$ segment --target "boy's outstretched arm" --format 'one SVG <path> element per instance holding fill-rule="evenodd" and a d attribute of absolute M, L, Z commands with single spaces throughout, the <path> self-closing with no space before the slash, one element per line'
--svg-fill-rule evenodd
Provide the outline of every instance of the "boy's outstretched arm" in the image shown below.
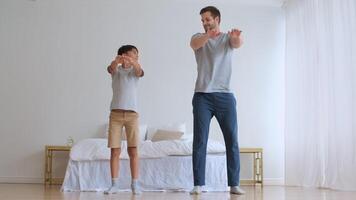
<path fill-rule="evenodd" d="M 124 63 L 128 62 L 127 63 L 127 64 L 133 66 L 135 73 L 135 74 L 137 77 L 141 77 L 144 76 L 144 72 L 142 68 L 141 67 L 141 66 L 138 61 L 131 58 L 127 56 L 123 56 L 124 60 Z"/>
<path fill-rule="evenodd" d="M 135 75 L 138 77 L 143 77 L 144 76 L 144 72 L 142 68 L 141 67 L 141 66 L 137 61 L 136 64 L 133 65 L 135 71 Z"/>
<path fill-rule="evenodd" d="M 107 68 L 108 73 L 112 74 L 116 72 L 118 65 L 123 63 L 123 57 L 119 55 L 117 56 L 116 57 Z"/>

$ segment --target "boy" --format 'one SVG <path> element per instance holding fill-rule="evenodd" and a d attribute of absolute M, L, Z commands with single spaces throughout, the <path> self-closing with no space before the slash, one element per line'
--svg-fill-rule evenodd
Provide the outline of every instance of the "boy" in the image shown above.
<path fill-rule="evenodd" d="M 137 95 L 138 79 L 143 76 L 144 72 L 138 62 L 138 49 L 132 45 L 123 45 L 118 50 L 118 54 L 107 69 L 112 77 L 112 82 L 113 96 L 111 104 L 111 109 L 109 125 L 108 147 L 111 148 L 110 169 L 111 169 L 112 185 L 108 190 L 103 193 L 108 194 L 112 194 L 119 191 L 119 181 L 118 177 L 119 163 L 119 158 L 121 151 L 121 145 L 123 126 L 125 128 L 127 139 L 128 152 L 130 159 L 130 165 L 132 181 L 131 184 L 132 194 L 140 194 L 141 190 L 138 183 L 138 154 L 137 149 L 139 133 L 138 126 Z"/>

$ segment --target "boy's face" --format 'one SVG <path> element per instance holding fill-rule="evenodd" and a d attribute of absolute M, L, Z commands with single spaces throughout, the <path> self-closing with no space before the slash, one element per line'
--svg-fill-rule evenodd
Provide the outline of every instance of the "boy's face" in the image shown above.
<path fill-rule="evenodd" d="M 139 56 L 138 55 L 138 51 L 135 49 L 133 49 L 123 54 L 124 55 L 129 57 L 135 60 L 136 61 L 138 61 Z"/>

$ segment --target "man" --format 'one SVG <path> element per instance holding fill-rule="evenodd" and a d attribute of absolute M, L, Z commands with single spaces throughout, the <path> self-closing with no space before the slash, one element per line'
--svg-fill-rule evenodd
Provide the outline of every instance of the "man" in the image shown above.
<path fill-rule="evenodd" d="M 137 87 L 139 78 L 145 75 L 138 61 L 138 49 L 132 45 L 123 45 L 118 50 L 118 54 L 107 69 L 112 77 L 112 82 L 113 96 L 111 104 L 111 109 L 109 125 L 109 129 L 108 146 L 111 150 L 110 166 L 111 170 L 112 186 L 106 191 L 103 193 L 108 194 L 118 193 L 119 189 L 118 168 L 119 170 L 119 156 L 121 152 L 121 144 L 123 127 L 125 127 L 127 140 L 128 152 L 130 158 L 131 178 L 132 176 L 131 188 L 133 194 L 141 194 L 141 190 L 138 183 L 138 162 L 139 160 L 137 150 L 139 131 L 138 123 L 137 100 Z"/>
<path fill-rule="evenodd" d="M 200 12 L 202 24 L 206 33 L 198 33 L 192 36 L 190 45 L 195 54 L 197 65 L 198 74 L 195 87 L 195 92 L 192 102 L 193 106 L 194 128 L 193 151 L 193 165 L 194 187 L 190 194 L 201 194 L 201 186 L 205 185 L 205 175 L 206 153 L 210 122 L 212 117 L 215 116 L 220 126 L 223 133 L 226 149 L 228 184 L 230 187 L 230 193 L 240 195 L 246 193 L 239 187 L 240 181 L 240 161 L 237 132 L 237 123 L 236 100 L 230 89 L 230 82 L 232 66 L 231 58 L 232 58 L 233 49 L 239 48 L 242 44 L 241 30 L 233 29 L 227 33 L 220 32 L 220 22 L 221 18 L 220 11 L 215 7 L 209 6 L 202 9 Z"/>

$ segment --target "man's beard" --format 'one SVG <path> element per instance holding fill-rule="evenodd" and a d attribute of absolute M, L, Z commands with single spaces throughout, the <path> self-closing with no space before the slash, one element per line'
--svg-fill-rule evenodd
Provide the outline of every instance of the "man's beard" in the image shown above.
<path fill-rule="evenodd" d="M 205 25 L 204 28 L 206 32 L 209 30 L 215 29 L 217 27 L 213 24 L 208 24 L 210 25 Z"/>

